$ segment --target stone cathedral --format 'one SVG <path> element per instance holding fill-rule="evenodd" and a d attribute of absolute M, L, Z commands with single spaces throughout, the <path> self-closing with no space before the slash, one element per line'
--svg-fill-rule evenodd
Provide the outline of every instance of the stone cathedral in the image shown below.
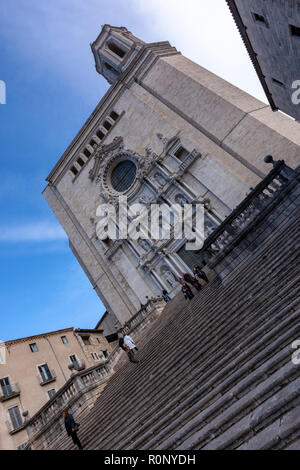
<path fill-rule="evenodd" d="M 145 43 L 123 27 L 105 25 L 95 42 L 91 45 L 97 72 L 106 78 L 111 86 L 46 179 L 48 184 L 43 194 L 68 236 L 70 247 L 112 318 L 123 326 L 152 297 L 158 297 L 164 288 L 172 295 L 179 290 L 178 278 L 197 262 L 194 252 L 185 250 L 186 239 L 156 242 L 149 240 L 99 240 L 96 233 L 96 209 L 101 202 L 115 202 L 120 195 L 127 195 L 129 205 L 135 202 L 177 204 L 200 202 L 205 206 L 205 232 L 206 236 L 242 201 L 249 190 L 262 180 L 270 169 L 264 162 L 265 155 L 270 154 L 277 160 L 283 158 L 290 167 L 295 168 L 300 151 L 300 125 L 279 112 L 274 113 L 270 107 L 185 57 L 167 42 Z"/>

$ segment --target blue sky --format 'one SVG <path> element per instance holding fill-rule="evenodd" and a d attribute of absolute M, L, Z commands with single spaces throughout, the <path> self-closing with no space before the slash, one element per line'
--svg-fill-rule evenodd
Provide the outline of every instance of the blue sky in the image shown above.
<path fill-rule="evenodd" d="M 64 233 L 41 194 L 45 186 L 45 178 L 109 87 L 106 81 L 96 73 L 89 44 L 96 38 L 105 23 L 126 27 L 136 35 L 149 42 L 167 40 L 185 55 L 266 102 L 264 95 L 224 0 L 177 0 L 109 0 L 9 0 L 2 0 L 0 8 L 0 80 L 6 81 L 7 103 L 0 106 L 1 178 L 0 191 L 0 300 L 0 340 L 6 340 L 72 326 L 92 329 L 105 310 L 70 250 Z"/>

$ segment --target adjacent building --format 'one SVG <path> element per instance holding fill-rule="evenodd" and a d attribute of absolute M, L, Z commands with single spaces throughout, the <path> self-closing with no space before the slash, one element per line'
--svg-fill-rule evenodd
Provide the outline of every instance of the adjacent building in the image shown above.
<path fill-rule="evenodd" d="M 300 2 L 296 0 L 227 0 L 227 2 L 264 90 L 272 110 L 280 110 L 300 121 Z"/>
<path fill-rule="evenodd" d="M 30 418 L 67 382 L 71 375 L 77 371 L 94 366 L 98 362 L 104 361 L 111 349 L 103 334 L 103 330 L 85 330 L 69 328 L 61 330 L 5 342 L 1 346 L 2 358 L 0 365 L 0 449 L 22 449 L 28 441 L 28 436 L 25 427 L 26 421 Z"/>
<path fill-rule="evenodd" d="M 107 336 L 111 335 L 112 333 L 116 333 L 121 327 L 122 326 L 118 320 L 112 312 L 105 311 L 101 318 L 95 327 L 95 329 L 98 329 L 102 330 L 104 335 Z"/>
<path fill-rule="evenodd" d="M 152 204 L 179 205 L 201 203 L 205 209 L 204 240 L 244 198 L 251 188 L 261 181 L 270 170 L 263 158 L 270 153 L 276 161 L 283 158 L 294 169 L 299 162 L 300 148 L 299 124 L 281 113 L 273 113 L 271 107 L 253 97 L 185 57 L 168 42 L 146 43 L 125 28 L 104 25 L 100 34 L 91 46 L 97 70 L 111 85 L 93 112 L 47 177 L 48 184 L 43 194 L 68 236 L 70 247 L 108 312 L 104 319 L 107 334 L 114 333 L 116 324 L 124 325 L 152 298 L 157 298 L 165 288 L 172 296 L 179 290 L 178 278 L 185 272 L 190 271 L 199 260 L 194 251 L 185 249 L 186 239 L 175 239 L 172 225 L 170 238 L 166 240 L 152 239 L 124 239 L 98 238 L 97 229 L 99 218 L 97 210 L 100 204 L 109 204 L 118 210 L 119 196 L 127 196 L 128 204 L 143 204 L 149 212 Z"/>

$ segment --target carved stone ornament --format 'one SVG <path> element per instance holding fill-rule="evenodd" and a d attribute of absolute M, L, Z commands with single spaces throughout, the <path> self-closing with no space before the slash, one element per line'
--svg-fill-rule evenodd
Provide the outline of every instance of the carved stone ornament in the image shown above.
<path fill-rule="evenodd" d="M 98 184 L 100 191 L 100 196 L 107 202 L 111 202 L 123 194 L 129 198 L 134 196 L 139 190 L 145 177 L 156 163 L 152 157 L 156 154 L 151 151 L 150 155 L 146 150 L 146 155 L 142 156 L 131 150 L 124 149 L 123 137 L 115 137 L 112 143 L 105 145 L 100 145 L 96 150 L 94 154 L 94 165 L 89 174 L 89 178 L 97 184 Z M 136 168 L 135 176 L 131 185 L 123 191 L 116 190 L 112 183 L 112 179 L 111 179 L 113 170 L 123 161 L 129 161 L 133 162 Z"/>
<path fill-rule="evenodd" d="M 154 179 L 157 183 L 159 187 L 164 187 L 166 183 L 166 178 L 161 173 L 157 172 L 156 174 L 155 172 Z"/>
<path fill-rule="evenodd" d="M 137 194 L 141 187 L 144 179 L 154 167 L 159 163 L 160 159 L 157 154 L 155 154 L 149 146 L 145 150 L 145 156 L 142 156 L 131 150 L 124 149 L 123 137 L 115 137 L 113 141 L 107 145 L 99 145 L 94 152 L 94 165 L 89 174 L 89 178 L 97 184 L 99 188 L 99 192 L 104 202 L 112 202 L 123 194 L 130 198 Z M 135 178 L 131 186 L 122 192 L 113 187 L 111 177 L 114 170 L 121 161 L 130 161 L 134 163 L 136 168 Z"/>
<path fill-rule="evenodd" d="M 180 131 L 178 131 L 178 133 L 174 136 L 170 138 L 168 138 L 164 137 L 161 133 L 158 133 L 156 134 L 158 138 L 163 144 L 164 148 L 163 150 L 165 154 L 169 152 L 172 147 L 173 147 L 180 142 L 180 138 L 179 137 Z"/>
<path fill-rule="evenodd" d="M 103 160 L 107 158 L 107 156 L 113 152 L 116 152 L 122 150 L 124 146 L 123 139 L 122 137 L 115 137 L 112 142 L 112 143 L 106 145 L 100 144 L 96 149 L 96 150 L 93 155 L 94 161 L 94 165 L 92 169 L 91 169 L 89 173 L 89 177 L 92 181 L 99 175 L 99 171 L 102 164 Z"/>
<path fill-rule="evenodd" d="M 175 276 L 168 267 L 168 266 L 165 265 L 161 267 L 161 274 L 163 278 L 167 283 L 171 287 L 173 288 L 175 286 L 176 282 L 176 278 Z"/>

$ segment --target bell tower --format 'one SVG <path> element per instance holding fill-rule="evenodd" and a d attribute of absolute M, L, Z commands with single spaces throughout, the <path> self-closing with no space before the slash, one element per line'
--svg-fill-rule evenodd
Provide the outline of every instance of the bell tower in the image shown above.
<path fill-rule="evenodd" d="M 95 64 L 97 72 L 105 77 L 109 84 L 113 84 L 127 68 L 132 61 L 136 56 L 145 43 L 136 37 L 125 27 L 115 27 L 108 25 L 104 25 L 97 39 L 90 45 L 95 59 Z"/>

